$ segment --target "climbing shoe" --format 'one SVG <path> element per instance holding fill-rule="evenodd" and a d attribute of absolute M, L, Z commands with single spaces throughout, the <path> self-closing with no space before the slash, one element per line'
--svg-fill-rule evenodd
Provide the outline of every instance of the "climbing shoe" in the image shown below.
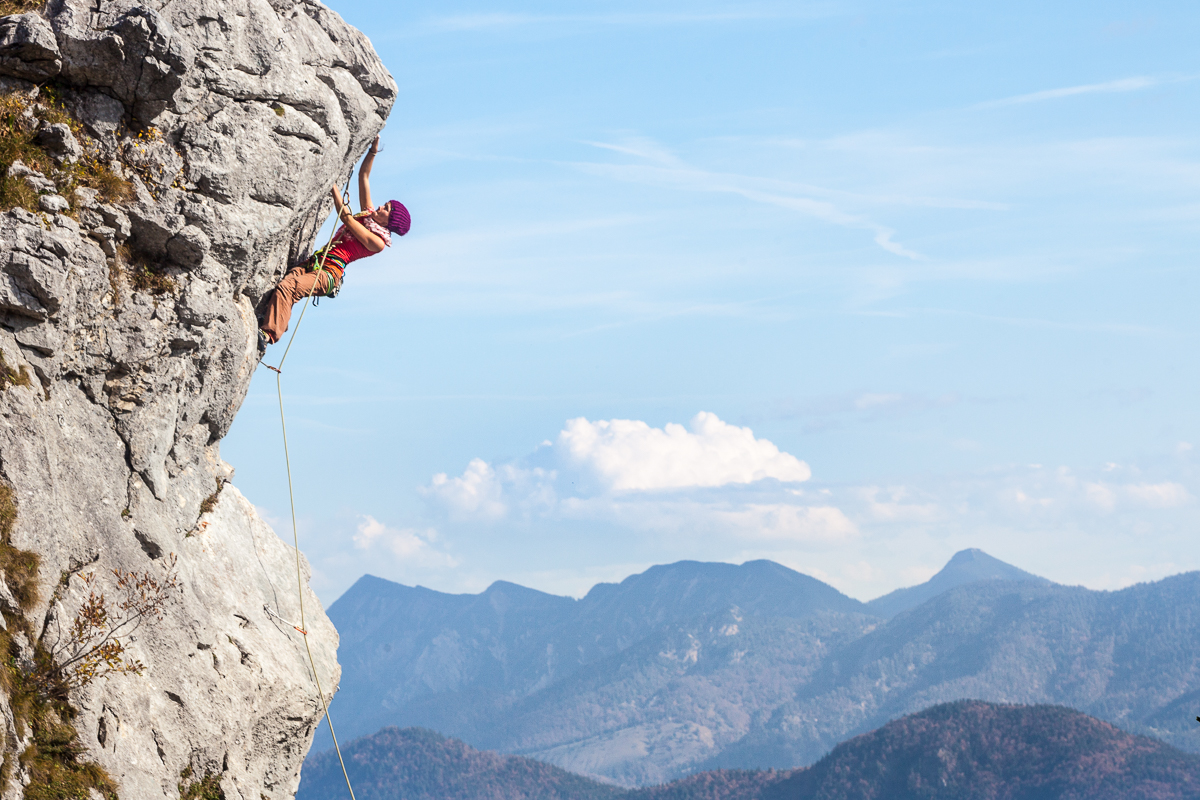
<path fill-rule="evenodd" d="M 260 358 L 264 355 L 269 344 L 271 344 L 266 334 L 261 329 L 257 331 L 257 350 Z"/>

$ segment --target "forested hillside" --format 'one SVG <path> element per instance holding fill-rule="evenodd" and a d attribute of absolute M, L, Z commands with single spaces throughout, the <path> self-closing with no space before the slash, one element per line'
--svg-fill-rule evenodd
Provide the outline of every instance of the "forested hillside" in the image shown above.
<path fill-rule="evenodd" d="M 1045 800 L 1075 798 L 1082 800 L 1177 800 L 1200 797 L 1200 756 L 1183 752 L 1152 739 L 1130 735 L 1096 719 L 1059 706 L 1003 706 L 974 701 L 963 701 L 935 707 L 900 719 L 839 746 L 810 769 L 799 771 L 772 788 L 766 800 Z"/>
<path fill-rule="evenodd" d="M 425 730 L 388 728 L 344 747 L 348 770 L 359 800 L 677 800 L 1179 800 L 1200 797 L 1200 756 L 1184 753 L 1154 740 L 1127 734 L 1106 723 L 1060 706 L 1007 706 L 965 701 L 941 705 L 890 723 L 879 729 L 842 744 L 811 768 L 787 771 L 725 770 L 702 772 L 665 785 L 628 790 L 590 780 L 535 760 L 484 752 Z M 329 752 L 309 760 L 296 800 L 345 800 L 349 797 L 335 753 Z"/>
<path fill-rule="evenodd" d="M 385 728 L 375 734 L 357 739 L 342 748 L 347 771 L 353 783 L 357 800 L 549 800 L 617 800 L 626 794 L 620 788 L 600 783 L 534 760 L 477 750 L 459 741 L 419 728 Z M 310 757 L 303 770 L 297 800 L 332 800 L 350 797 L 336 752 L 331 751 Z"/>

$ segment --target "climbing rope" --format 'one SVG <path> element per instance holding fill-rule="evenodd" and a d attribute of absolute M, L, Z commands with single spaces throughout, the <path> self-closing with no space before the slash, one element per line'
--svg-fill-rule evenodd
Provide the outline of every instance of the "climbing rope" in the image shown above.
<path fill-rule="evenodd" d="M 314 657 L 309 645 L 303 596 L 304 589 L 298 540 L 298 529 L 287 441 L 286 424 L 281 383 L 282 369 L 303 319 L 306 310 L 321 279 L 325 260 L 337 230 L 336 224 L 327 245 L 321 252 L 317 266 L 315 279 L 298 317 L 278 366 L 263 364 L 276 373 L 277 391 L 279 403 L 285 462 L 286 467 L 296 563 L 296 571 L 300 616 L 299 624 L 288 623 L 302 635 L 324 716 L 327 722 L 351 799 L 356 800 L 336 735 L 319 678 Z M 343 204 L 349 205 L 349 193 L 347 189 L 343 193 Z M 268 614 L 287 622 L 276 613 L 267 608 Z"/>

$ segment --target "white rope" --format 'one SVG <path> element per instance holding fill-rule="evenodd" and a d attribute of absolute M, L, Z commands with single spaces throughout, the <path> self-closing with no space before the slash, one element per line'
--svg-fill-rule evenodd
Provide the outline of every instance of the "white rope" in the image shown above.
<path fill-rule="evenodd" d="M 287 444 L 286 425 L 281 384 L 282 368 L 302 322 L 305 313 L 323 273 L 324 263 L 337 230 L 337 225 L 322 253 L 315 272 L 315 278 L 278 365 L 274 367 L 267 365 L 276 375 L 285 461 L 286 466 L 296 562 L 296 571 L 300 616 L 300 625 L 289 622 L 264 605 L 268 613 L 285 622 L 302 634 L 324 716 L 327 722 L 343 773 L 352 800 L 356 800 L 328 709 L 317 671 L 315 660 L 309 644 L 304 603 L 304 587 L 301 570 L 301 557 L 298 542 L 298 530 L 291 470 Z M 343 196 L 343 203 L 349 205 L 348 191 Z"/>

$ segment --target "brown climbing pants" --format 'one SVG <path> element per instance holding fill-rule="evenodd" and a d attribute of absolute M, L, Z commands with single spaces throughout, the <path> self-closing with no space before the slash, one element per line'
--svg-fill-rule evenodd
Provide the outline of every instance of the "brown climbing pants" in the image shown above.
<path fill-rule="evenodd" d="M 335 280 L 333 273 L 326 270 L 320 273 L 308 270 L 307 264 L 291 268 L 277 286 L 268 304 L 261 328 L 266 334 L 272 343 L 278 342 L 283 333 L 287 331 L 293 305 L 308 296 L 311 291 L 314 297 L 327 295 Z"/>

